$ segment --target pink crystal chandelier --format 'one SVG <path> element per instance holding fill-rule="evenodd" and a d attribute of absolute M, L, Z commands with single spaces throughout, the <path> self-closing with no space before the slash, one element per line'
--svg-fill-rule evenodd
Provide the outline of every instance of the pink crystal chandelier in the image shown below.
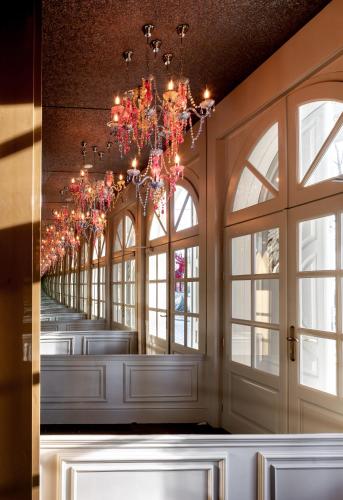
<path fill-rule="evenodd" d="M 107 125 L 110 127 L 114 144 L 118 146 L 121 156 L 134 152 L 135 157 L 127 172 L 128 178 L 136 187 L 137 196 L 142 204 L 145 215 L 148 201 L 151 199 L 155 210 L 163 210 L 163 204 L 175 191 L 177 181 L 183 176 L 184 168 L 180 163 L 179 148 L 183 142 L 186 131 L 190 130 L 192 148 L 200 135 L 206 118 L 210 116 L 214 108 L 215 101 L 211 99 L 209 89 L 205 89 L 202 102 L 196 104 L 191 91 L 189 79 L 183 75 L 183 41 L 189 29 L 189 24 L 181 24 L 177 26 L 176 31 L 180 41 L 180 67 L 178 77 L 173 77 L 171 71 L 172 53 L 163 53 L 162 60 L 166 68 L 168 81 L 166 90 L 160 96 L 156 77 L 150 73 L 149 54 L 151 48 L 156 60 L 161 48 L 162 41 L 158 39 L 151 39 L 154 25 L 148 23 L 142 27 L 147 44 L 147 76 L 142 78 L 141 85 L 125 92 L 121 98 L 118 94 L 114 100 L 114 105 L 111 110 L 111 118 Z M 138 164 L 136 157 L 146 147 L 149 151 L 149 159 L 146 168 L 141 171 L 137 168 Z M 129 50 L 123 53 L 123 57 L 128 69 L 134 51 Z M 195 136 L 193 129 L 193 122 L 194 118 L 200 121 L 198 132 Z"/>
<path fill-rule="evenodd" d="M 89 170 L 93 166 L 86 163 L 87 145 L 85 141 L 81 142 L 81 150 L 84 164 L 77 179 L 74 176 L 68 186 L 61 191 L 62 195 L 70 196 L 67 200 L 73 202 L 76 210 L 92 220 L 100 215 L 105 214 L 113 208 L 118 198 L 119 193 L 125 188 L 126 184 L 125 178 L 122 174 L 118 174 L 117 178 L 113 171 L 107 170 L 104 176 L 103 180 L 90 180 Z M 105 153 L 97 151 L 97 146 L 92 146 L 94 158 L 97 152 L 101 161 Z"/>

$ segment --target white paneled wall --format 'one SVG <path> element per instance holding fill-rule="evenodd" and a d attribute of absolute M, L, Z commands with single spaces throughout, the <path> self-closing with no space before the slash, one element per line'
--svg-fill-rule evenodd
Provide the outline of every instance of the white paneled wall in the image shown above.
<path fill-rule="evenodd" d="M 162 422 L 171 423 L 199 422 L 208 420 L 208 403 L 204 388 L 204 357 L 200 355 L 171 355 L 165 356 L 111 355 L 59 355 L 55 356 L 41 356 L 41 419 L 43 424 L 108 424 L 138 422 Z"/>
<path fill-rule="evenodd" d="M 343 435 L 323 435 L 259 437 L 255 436 L 137 436 L 130 437 L 94 435 L 90 436 L 41 436 L 41 498 L 45 500 L 111 500 L 115 498 L 129 500 L 249 500 L 328 500 L 340 500 L 343 496 Z"/>
<path fill-rule="evenodd" d="M 129 331 L 118 331 L 103 330 L 94 332 L 80 331 L 73 331 L 46 333 L 41 333 L 40 344 L 40 349 L 41 355 L 93 355 L 137 354 L 137 332 Z"/>

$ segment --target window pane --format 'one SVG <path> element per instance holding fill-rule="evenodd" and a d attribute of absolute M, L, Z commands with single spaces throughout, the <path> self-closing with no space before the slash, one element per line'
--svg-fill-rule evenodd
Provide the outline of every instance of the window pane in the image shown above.
<path fill-rule="evenodd" d="M 174 196 L 174 222 L 176 227 L 176 231 L 183 230 L 194 226 L 198 224 L 197 216 L 195 207 L 194 203 L 190 194 L 186 189 L 181 186 L 177 186 Z"/>
<path fill-rule="evenodd" d="M 123 233 L 123 221 L 121 220 L 118 225 L 116 235 L 114 247 L 114 252 L 119 251 L 122 249 Z"/>
<path fill-rule="evenodd" d="M 154 213 L 151 224 L 149 236 L 149 239 L 152 240 L 159 238 L 166 235 L 166 216 L 165 214 L 161 214 L 159 218 L 156 213 Z"/>
<path fill-rule="evenodd" d="M 161 253 L 157 255 L 158 273 L 158 280 L 166 280 L 167 274 L 167 254 L 165 253 Z"/>
<path fill-rule="evenodd" d="M 198 278 L 199 276 L 199 246 L 197 246 L 193 247 L 187 248 L 187 277 L 190 278 Z"/>
<path fill-rule="evenodd" d="M 156 295 L 156 284 L 154 283 L 149 283 L 148 288 L 149 303 L 149 307 L 153 308 L 157 308 Z"/>
<path fill-rule="evenodd" d="M 112 293 L 113 299 L 111 300 L 116 303 L 121 302 L 121 296 L 120 298 L 121 292 L 121 285 L 114 284 L 112 288 Z"/>
<path fill-rule="evenodd" d="M 174 195 L 174 220 L 175 224 L 177 224 L 183 208 L 185 202 L 189 194 L 187 190 L 181 186 L 177 185 L 176 188 Z"/>
<path fill-rule="evenodd" d="M 299 107 L 299 130 L 300 134 L 299 141 L 299 181 L 301 181 L 315 158 L 327 137 L 336 123 L 340 115 L 343 111 L 343 103 L 332 101 L 315 101 L 303 105 Z M 336 168 L 333 164 L 331 168 Z"/>
<path fill-rule="evenodd" d="M 254 205 L 272 199 L 273 197 L 272 193 L 268 190 L 266 190 L 260 180 L 255 177 L 255 176 L 248 168 L 244 167 L 237 188 L 234 200 L 233 211 L 237 211 Z"/>
<path fill-rule="evenodd" d="M 175 279 L 184 279 L 185 275 L 185 250 L 181 249 L 183 250 L 178 250 L 174 252 L 174 263 L 175 275 Z"/>
<path fill-rule="evenodd" d="M 184 317 L 182 316 L 175 315 L 174 320 L 174 341 L 179 344 L 184 345 Z"/>
<path fill-rule="evenodd" d="M 157 334 L 156 325 L 157 327 L 157 313 L 154 311 L 149 310 L 149 314 L 148 333 L 149 335 L 156 336 Z"/>
<path fill-rule="evenodd" d="M 231 355 L 231 360 L 249 366 L 251 366 L 251 327 L 244 325 L 232 324 L 232 332 Z"/>
<path fill-rule="evenodd" d="M 232 316 L 233 318 L 249 320 L 251 319 L 251 282 L 252 281 L 248 280 L 240 281 L 232 281 Z"/>
<path fill-rule="evenodd" d="M 189 282 L 191 283 L 187 283 L 187 310 L 188 312 L 198 314 L 199 312 L 199 283 L 197 282 Z"/>
<path fill-rule="evenodd" d="M 300 335 L 300 383 L 309 387 L 333 394 L 336 394 L 336 341 L 332 339 L 319 338 L 306 335 Z"/>
<path fill-rule="evenodd" d="M 99 254 L 102 258 L 103 257 L 106 255 L 106 241 L 104 235 L 102 234 L 99 240 L 99 246 L 100 250 Z"/>
<path fill-rule="evenodd" d="M 255 280 L 255 320 L 268 323 L 272 323 L 276 324 L 279 323 L 279 279 L 267 279 L 263 280 Z"/>
<path fill-rule="evenodd" d="M 125 318 L 124 323 L 125 321 L 125 325 L 131 328 L 134 328 L 135 326 L 135 309 L 130 307 L 125 307 L 125 313 L 124 311 Z"/>
<path fill-rule="evenodd" d="M 125 304 L 130 305 L 134 305 L 135 303 L 135 285 L 126 284 L 125 287 Z"/>
<path fill-rule="evenodd" d="M 333 139 L 325 153 L 312 173 L 310 177 L 305 184 L 307 186 L 315 184 L 334 177 L 339 176 L 343 174 L 343 125 L 341 127 Z"/>
<path fill-rule="evenodd" d="M 332 270 L 336 268 L 336 229 L 335 214 L 330 216 L 304 221 L 299 223 L 299 271 Z"/>
<path fill-rule="evenodd" d="M 278 189 L 278 181 L 277 183 L 278 175 L 278 123 L 274 123 L 258 142 L 249 157 L 249 161 L 270 183 L 274 184 L 274 187 Z"/>
<path fill-rule="evenodd" d="M 118 263 L 113 265 L 113 281 L 118 282 L 122 281 L 121 280 L 121 262 L 120 264 Z"/>
<path fill-rule="evenodd" d="M 254 267 L 256 274 L 260 274 L 279 273 L 279 228 L 272 228 L 274 229 L 269 229 L 259 232 L 254 235 L 255 257 Z"/>
<path fill-rule="evenodd" d="M 167 317 L 166 313 L 163 313 L 159 312 L 158 314 L 157 312 L 158 328 L 158 337 L 165 340 L 167 337 Z"/>
<path fill-rule="evenodd" d="M 174 306 L 176 312 L 184 312 L 185 310 L 185 299 L 184 288 L 185 284 L 182 282 L 176 282 L 175 285 Z"/>
<path fill-rule="evenodd" d="M 156 278 L 156 269 L 157 257 L 156 255 L 153 255 L 149 256 L 149 280 L 155 280 Z"/>
<path fill-rule="evenodd" d="M 231 268 L 232 275 L 242 275 L 251 273 L 251 235 L 247 235 L 233 238 L 231 243 L 232 247 L 232 257 Z"/>
<path fill-rule="evenodd" d="M 303 278 L 299 280 L 299 301 L 300 323 L 301 327 L 318 330 L 335 332 L 336 328 L 336 317 L 335 294 L 335 277 L 328 277 L 326 278 Z"/>
<path fill-rule="evenodd" d="M 275 375 L 279 375 L 279 332 L 275 330 L 271 330 L 262 328 L 255 327 L 255 368 Z"/>
<path fill-rule="evenodd" d="M 188 317 L 187 320 L 187 347 L 193 348 L 194 349 L 198 349 L 199 347 L 199 319 L 195 317 Z"/>
<path fill-rule="evenodd" d="M 158 283 L 158 291 L 157 295 L 158 299 L 158 308 L 161 309 L 167 309 L 167 288 L 166 283 Z"/>
<path fill-rule="evenodd" d="M 125 245 L 127 248 L 134 247 L 136 243 L 135 240 L 135 231 L 133 223 L 130 217 L 129 216 L 125 216 Z"/>
<path fill-rule="evenodd" d="M 125 281 L 129 281 L 134 282 L 135 280 L 135 260 L 133 259 L 129 259 L 131 260 L 127 260 L 124 265 L 125 267 Z"/>

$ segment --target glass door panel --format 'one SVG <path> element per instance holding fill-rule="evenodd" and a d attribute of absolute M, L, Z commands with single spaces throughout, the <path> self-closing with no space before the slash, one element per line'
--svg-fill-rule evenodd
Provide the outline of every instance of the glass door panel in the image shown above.
<path fill-rule="evenodd" d="M 160 249 L 149 253 L 147 257 L 147 338 L 147 354 L 154 354 L 168 353 L 168 345 L 167 341 L 168 335 L 168 317 L 167 313 L 168 307 L 168 283 L 167 278 L 168 274 L 167 265 L 168 265 L 167 252 Z"/>
<path fill-rule="evenodd" d="M 341 283 L 343 278 L 342 267 L 342 248 L 341 241 L 343 196 L 339 195 L 331 198 L 329 204 L 326 199 L 290 210 L 289 233 L 289 310 L 290 326 L 294 328 L 294 340 L 290 341 L 295 344 L 297 353 L 294 361 L 289 361 L 290 373 L 290 432 L 304 432 L 308 429 L 322 431 L 324 412 L 326 417 L 327 432 L 341 431 L 343 427 L 334 427 L 331 422 L 337 420 L 337 413 L 342 415 L 343 423 L 342 364 L 342 295 Z M 311 408 L 311 412 L 301 410 L 305 407 Z"/>
<path fill-rule="evenodd" d="M 225 327 L 226 331 L 225 344 L 224 392 L 225 396 L 223 413 L 226 428 L 235 433 L 247 433 L 284 432 L 287 428 L 287 416 L 284 410 L 286 401 L 286 326 L 285 303 L 286 299 L 285 284 L 285 238 L 284 231 L 286 216 L 281 213 L 264 217 L 227 228 L 226 248 L 225 293 Z M 263 399 L 264 404 L 257 403 Z"/>

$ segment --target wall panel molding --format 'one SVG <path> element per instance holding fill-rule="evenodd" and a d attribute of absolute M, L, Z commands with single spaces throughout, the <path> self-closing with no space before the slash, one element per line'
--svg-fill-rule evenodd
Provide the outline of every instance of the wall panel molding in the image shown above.
<path fill-rule="evenodd" d="M 326 500 L 333 500 L 340 498 L 335 496 L 338 488 L 337 484 L 332 484 L 332 488 L 327 485 L 326 489 L 325 498 L 319 491 L 324 482 L 328 482 L 329 477 L 318 478 L 318 474 L 321 470 L 327 473 L 334 470 L 338 471 L 338 477 L 341 476 L 341 480 L 338 484 L 343 488 L 343 453 L 338 453 L 333 450 L 329 451 L 319 450 L 315 453 L 307 451 L 303 452 L 285 450 L 282 452 L 270 452 L 258 453 L 258 500 L 287 500 L 287 498 L 296 498 L 295 494 L 303 499 L 310 500 L 319 500 L 322 498 Z M 285 476 L 285 479 L 281 480 L 281 475 Z M 293 485 L 294 492 L 290 491 Z M 315 479 L 319 479 L 318 485 Z"/>
<path fill-rule="evenodd" d="M 136 362 L 124 363 L 124 392 L 125 402 L 142 402 L 147 401 L 151 402 L 172 401 L 198 401 L 198 370 L 197 363 L 189 364 L 181 362 L 171 363 L 166 361 L 163 363 L 156 363 L 152 362 L 148 365 L 145 363 Z"/>
<path fill-rule="evenodd" d="M 128 500 L 172 500 L 176 499 L 199 500 L 290 500 L 338 500 L 343 490 L 343 434 L 317 435 L 183 435 L 150 435 L 132 436 L 94 435 L 90 436 L 74 435 L 46 435 L 41 437 L 42 480 L 42 498 L 52 500 L 87 500 L 121 498 Z M 158 497 L 155 489 L 151 490 L 151 485 L 159 484 Z M 117 490 L 123 484 L 123 493 Z M 171 484 L 174 490 L 168 490 Z M 138 490 L 131 490 L 136 485 Z M 128 483 L 131 489 L 125 488 Z M 306 495 L 306 487 L 310 495 Z"/>
<path fill-rule="evenodd" d="M 42 356 L 42 389 L 41 416 L 43 424 L 92 424 L 140 422 L 160 422 L 171 423 L 200 422 L 208 420 L 208 409 L 207 396 L 201 388 L 204 375 L 204 360 L 202 355 L 169 355 L 165 356 L 155 355 L 151 356 L 127 355 L 91 355 L 57 356 Z"/>

